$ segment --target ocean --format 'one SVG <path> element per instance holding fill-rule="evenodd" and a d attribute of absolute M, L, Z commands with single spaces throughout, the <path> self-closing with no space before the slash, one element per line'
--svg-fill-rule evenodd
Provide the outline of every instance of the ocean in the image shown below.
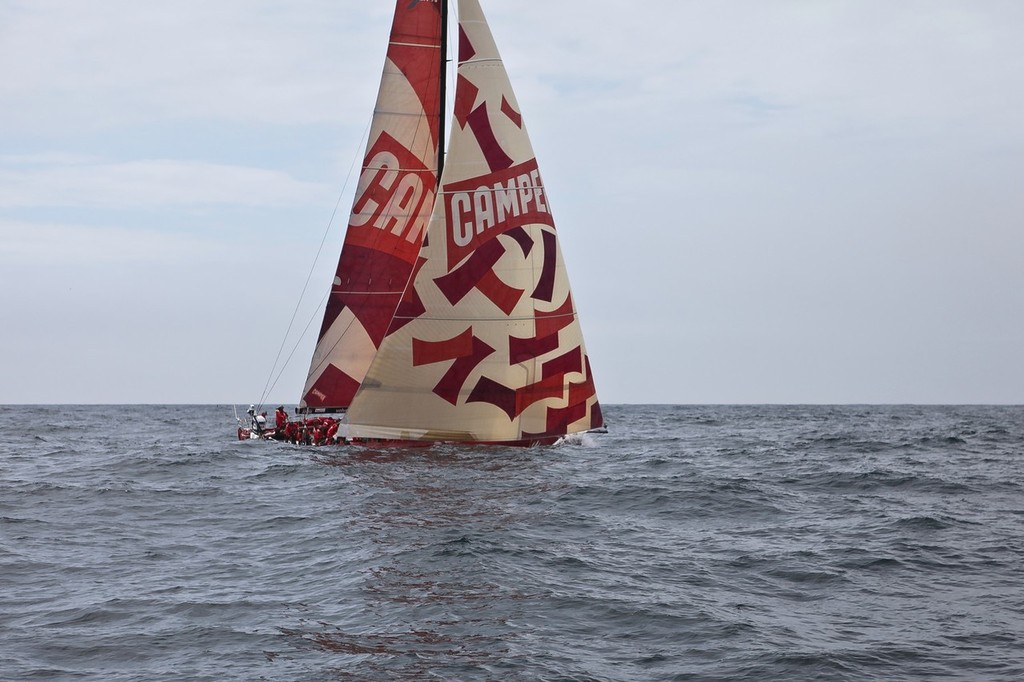
<path fill-rule="evenodd" d="M 315 448 L 236 440 L 231 406 L 6 406 L 0 418 L 0 680 L 21 680 L 595 680 L 1024 680 L 1024 408 L 969 406 L 611 406 L 604 407 L 610 431 L 550 448 L 527 449 L 442 447 L 411 450 Z"/>

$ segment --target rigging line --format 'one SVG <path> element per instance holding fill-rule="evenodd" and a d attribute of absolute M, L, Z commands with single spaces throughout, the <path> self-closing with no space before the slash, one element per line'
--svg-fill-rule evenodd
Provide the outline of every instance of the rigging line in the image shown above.
<path fill-rule="evenodd" d="M 318 318 L 320 311 L 324 306 L 330 295 L 330 290 L 328 290 L 315 309 L 310 317 L 303 330 L 300 334 L 287 358 L 281 368 L 279 373 L 270 386 L 268 393 L 273 390 L 277 383 L 283 375 L 286 368 L 305 336 L 314 320 Z"/>
<path fill-rule="evenodd" d="M 293 312 L 286 331 L 272 366 L 259 401 L 259 407 L 263 407 L 263 403 L 272 388 L 270 384 L 284 348 L 286 344 L 299 309 L 304 298 L 313 274 L 342 201 L 346 193 L 356 163 L 362 161 L 362 156 L 357 151 L 353 159 L 329 220 L 324 231 L 318 250 L 314 258 L 303 287 Z M 356 150 L 364 149 L 372 122 L 372 118 L 366 126 Z M 287 366 L 287 359 L 281 369 L 281 374 Z"/>

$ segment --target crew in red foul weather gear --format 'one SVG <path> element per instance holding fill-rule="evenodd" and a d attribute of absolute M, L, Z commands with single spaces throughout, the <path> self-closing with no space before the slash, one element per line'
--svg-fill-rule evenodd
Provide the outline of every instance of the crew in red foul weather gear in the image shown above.
<path fill-rule="evenodd" d="M 284 429 L 288 421 L 288 416 L 289 416 L 282 406 L 280 406 L 276 409 L 275 416 L 276 428 L 280 430 Z"/>

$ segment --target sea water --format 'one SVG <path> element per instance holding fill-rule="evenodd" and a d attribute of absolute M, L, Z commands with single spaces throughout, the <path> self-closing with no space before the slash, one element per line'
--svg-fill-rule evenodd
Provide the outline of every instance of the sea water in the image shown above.
<path fill-rule="evenodd" d="M 606 406 L 609 433 L 536 449 L 440 447 L 411 450 L 299 447 L 277 443 L 236 441 L 231 406 L 103 407 L 3 407 L 0 419 L 0 680 L 100 680 L 1019 680 L 1024 677 L 1024 409 L 1018 407 L 806 407 Z"/>

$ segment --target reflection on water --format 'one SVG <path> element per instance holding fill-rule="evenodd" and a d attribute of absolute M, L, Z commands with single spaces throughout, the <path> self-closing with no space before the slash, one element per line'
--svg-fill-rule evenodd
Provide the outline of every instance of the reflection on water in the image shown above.
<path fill-rule="evenodd" d="M 500 665 L 511 656 L 510 643 L 520 634 L 508 621 L 508 604 L 530 598 L 518 587 L 489 579 L 503 575 L 503 556 L 512 550 L 505 540 L 519 529 L 527 528 L 542 508 L 536 504 L 537 494 L 549 494 L 553 484 L 543 479 L 543 462 L 538 460 L 539 453 L 516 449 L 510 452 L 438 447 L 410 450 L 390 449 L 317 452 L 313 460 L 326 467 L 341 467 L 364 492 L 358 505 L 347 508 L 346 527 L 375 547 L 373 558 L 363 570 L 357 595 L 358 613 L 340 623 L 313 622 L 308 629 L 281 628 L 282 633 L 302 641 L 297 644 L 352 658 L 345 663 L 359 667 L 359 677 L 371 672 L 412 678 L 460 665 L 479 670 Z"/>

